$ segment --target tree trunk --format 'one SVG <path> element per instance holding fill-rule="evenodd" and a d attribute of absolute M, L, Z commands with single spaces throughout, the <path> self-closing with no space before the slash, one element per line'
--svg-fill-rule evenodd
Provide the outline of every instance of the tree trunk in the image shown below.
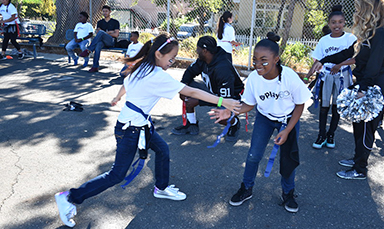
<path fill-rule="evenodd" d="M 82 10 L 89 14 L 89 0 L 56 0 L 56 9 L 57 15 L 56 24 L 56 28 L 53 35 L 47 41 L 50 43 L 58 44 L 66 42 L 65 36 L 67 29 L 74 29 L 75 25 L 79 22 L 79 14 Z M 101 11 L 102 6 L 106 4 L 107 0 L 93 1 L 92 2 L 92 25 L 95 26 L 98 20 L 102 18 Z"/>
<path fill-rule="evenodd" d="M 281 22 L 281 18 L 285 7 L 286 0 L 282 0 L 282 2 L 279 9 L 277 19 L 277 23 L 275 28 L 273 32 L 276 34 L 278 34 Z"/>
<path fill-rule="evenodd" d="M 289 5 L 288 8 L 288 15 L 286 20 L 285 29 L 284 27 L 284 32 L 281 44 L 280 46 L 282 47 L 281 51 L 282 53 L 284 48 L 285 48 L 287 41 L 289 37 L 290 30 L 292 25 L 293 16 L 296 3 L 300 0 L 291 0 Z"/>

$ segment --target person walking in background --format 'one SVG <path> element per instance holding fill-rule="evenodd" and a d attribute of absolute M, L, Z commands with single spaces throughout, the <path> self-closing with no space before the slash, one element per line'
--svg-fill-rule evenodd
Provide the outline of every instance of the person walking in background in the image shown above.
<path fill-rule="evenodd" d="M 20 23 L 17 11 L 15 7 L 11 2 L 11 0 L 1 0 L 0 13 L 2 16 L 2 20 L 0 20 L 0 24 L 4 24 L 4 37 L 2 45 L 2 52 L 0 55 L 0 60 L 8 59 L 6 57 L 6 50 L 8 46 L 9 41 L 10 39 L 12 44 L 18 51 L 18 59 L 22 59 L 24 58 L 24 54 L 16 40 L 19 32 L 18 24 Z"/>
<path fill-rule="evenodd" d="M 305 102 L 310 99 L 311 93 L 297 74 L 291 69 L 280 64 L 279 47 L 277 43 L 281 38 L 272 32 L 268 32 L 267 39 L 262 40 L 256 44 L 253 55 L 253 65 L 256 70 L 249 75 L 242 98 L 243 102 L 239 113 L 244 113 L 250 111 L 256 106 L 257 112 L 251 142 L 246 161 L 245 169 L 241 186 L 237 193 L 233 195 L 229 203 L 233 206 L 240 206 L 243 202 L 252 198 L 252 191 L 260 162 L 263 157 L 266 147 L 275 129 L 280 131 L 274 139 L 274 143 L 280 147 L 280 168 L 282 191 L 282 206 L 289 212 L 298 212 L 298 206 L 294 196 L 295 185 L 295 171 L 299 163 L 298 135 L 299 127 L 298 123 L 303 111 Z M 228 110 L 213 109 L 212 119 L 217 119 L 216 123 L 231 116 Z"/>
<path fill-rule="evenodd" d="M 356 11 L 354 17 L 353 33 L 357 37 L 357 41 L 347 49 L 333 55 L 325 57 L 315 64 L 313 68 L 317 71 L 321 69 L 325 63 L 331 63 L 338 64 L 351 58 L 355 58 L 356 64 L 352 74 L 356 77 L 356 83 L 352 86 L 359 85 L 358 99 L 364 97 L 369 86 L 379 85 L 383 94 L 384 86 L 384 0 L 355 0 Z M 373 145 L 378 124 L 383 117 L 383 111 L 381 111 L 377 117 L 370 121 L 366 122 L 362 121 L 357 123 L 353 121 L 353 132 L 355 143 L 355 152 L 353 158 L 340 160 L 339 164 L 351 169 L 336 172 L 337 176 L 344 179 L 366 179 L 368 170 L 368 161 Z"/>
<path fill-rule="evenodd" d="M 79 23 L 77 23 L 74 29 L 74 39 L 73 39 L 66 45 L 66 49 L 68 53 L 68 54 L 74 61 L 74 65 L 78 65 L 78 58 L 74 51 L 75 48 L 79 47 L 82 51 L 86 50 L 87 47 L 90 42 L 90 39 L 93 35 L 93 28 L 91 24 L 87 22 L 87 21 L 89 17 L 87 13 L 85 12 L 80 12 L 79 19 Z M 83 67 L 85 67 L 88 65 L 89 57 L 85 57 Z"/>
<path fill-rule="evenodd" d="M 237 46 L 242 44 L 240 43 L 235 41 L 235 31 L 231 24 L 233 21 L 233 16 L 231 12 L 227 11 L 226 10 L 220 18 L 219 18 L 217 26 L 217 36 L 218 40 L 217 44 L 221 47 L 226 51 L 228 60 L 232 63 L 232 46 Z"/>
<path fill-rule="evenodd" d="M 317 139 L 312 145 L 314 149 L 321 149 L 324 145 L 330 148 L 335 148 L 335 132 L 337 128 L 340 117 L 337 111 L 336 100 L 341 91 L 352 84 L 352 72 L 349 65 L 356 63 L 354 59 L 349 59 L 339 64 L 325 63 L 317 80 L 317 89 L 316 93 L 319 93 L 319 97 L 321 102 L 319 116 L 319 131 Z M 341 5 L 334 5 L 332 11 L 328 17 L 328 25 L 331 31 L 331 33 L 321 38 L 318 43 L 312 55 L 315 61 L 338 52 L 347 48 L 355 42 L 357 37 L 350 33 L 344 32 L 345 18 Z M 332 117 L 328 131 L 326 130 L 328 114 L 330 107 L 332 107 Z M 312 75 L 314 71 L 310 71 L 307 75 Z"/>
<path fill-rule="evenodd" d="M 189 87 L 173 78 L 172 76 L 165 72 L 175 61 L 178 51 L 178 41 L 167 34 L 161 34 L 155 40 L 146 42 L 140 52 L 132 58 L 127 58 L 126 61 L 131 62 L 141 59 L 133 68 L 131 74 L 124 79 L 124 82 L 117 95 L 111 102 L 112 106 L 116 105 L 123 95 L 126 95 L 126 103 L 123 107 L 118 118 L 115 128 L 115 136 L 117 144 L 115 159 L 114 163 L 109 171 L 88 181 L 77 188 L 73 188 L 68 191 L 57 193 L 55 197 L 61 219 L 63 223 L 70 227 L 76 226 L 74 220 L 72 219 L 77 212 L 75 204 L 80 204 L 85 200 L 100 193 L 124 180 L 127 172 L 135 156 L 137 149 L 141 146 L 144 150 L 151 149 L 155 152 L 155 185 L 153 193 L 155 198 L 161 198 L 173 200 L 184 200 L 187 196 L 173 185 L 168 185 L 169 181 L 170 165 L 169 149 L 168 145 L 155 130 L 149 114 L 152 109 L 161 98 L 166 98 L 171 99 L 178 93 L 216 104 L 222 103 L 226 108 L 236 112 L 240 105 L 239 101 L 231 99 L 224 99 L 203 91 Z"/>
<path fill-rule="evenodd" d="M 102 13 L 104 18 L 97 22 L 96 36 L 93 39 L 90 46 L 79 55 L 83 57 L 88 57 L 90 53 L 94 52 L 93 63 L 92 67 L 88 72 L 98 72 L 99 68 L 99 61 L 102 48 L 107 47 L 113 47 L 117 43 L 117 39 L 119 35 L 120 31 L 120 24 L 118 20 L 111 18 L 111 8 L 106 5 L 102 7 Z"/>

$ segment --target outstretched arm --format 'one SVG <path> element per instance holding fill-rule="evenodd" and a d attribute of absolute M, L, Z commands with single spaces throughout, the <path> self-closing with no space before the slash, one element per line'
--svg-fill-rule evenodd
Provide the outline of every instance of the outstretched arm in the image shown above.
<path fill-rule="evenodd" d="M 183 95 L 201 100 L 211 103 L 216 104 L 218 104 L 220 98 L 216 96 L 207 92 L 194 88 L 187 86 L 185 86 L 179 93 Z M 231 99 L 228 99 L 224 98 L 222 102 L 222 105 L 226 108 L 235 113 L 238 114 L 238 110 L 240 109 L 241 105 L 239 101 Z"/>
<path fill-rule="evenodd" d="M 212 113 L 208 114 L 212 117 L 209 119 L 216 119 L 215 123 L 219 123 L 220 121 L 228 119 L 231 115 L 231 111 L 230 111 L 226 109 L 211 109 Z M 239 112 L 238 110 L 239 114 L 244 113 L 251 111 L 251 110 L 255 107 L 244 103 L 242 103 Z"/>

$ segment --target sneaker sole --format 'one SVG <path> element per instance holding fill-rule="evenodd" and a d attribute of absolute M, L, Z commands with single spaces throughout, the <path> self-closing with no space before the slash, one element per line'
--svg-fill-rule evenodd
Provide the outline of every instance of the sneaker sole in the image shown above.
<path fill-rule="evenodd" d="M 314 144 L 311 146 L 316 149 L 321 149 L 326 143 L 325 141 L 324 143 L 320 145 Z"/>
<path fill-rule="evenodd" d="M 76 224 L 72 218 L 71 221 L 73 222 L 68 221 L 70 222 L 65 222 L 66 217 L 61 215 L 60 209 L 59 211 L 59 215 L 61 220 L 66 226 L 71 227 L 71 228 L 75 226 Z M 59 204 L 60 193 L 56 193 L 58 194 L 55 194 L 55 199 L 57 207 L 59 206 L 58 202 Z"/>
<path fill-rule="evenodd" d="M 252 195 L 239 202 L 232 202 L 231 200 L 229 201 L 230 205 L 235 206 L 239 206 L 243 204 L 244 201 L 245 203 L 245 201 L 250 199 L 254 196 Z"/>
<path fill-rule="evenodd" d="M 299 209 L 300 208 L 289 208 L 288 206 L 284 206 L 285 210 L 291 213 L 297 213 Z"/>
<path fill-rule="evenodd" d="M 154 197 L 162 199 L 167 199 L 179 201 L 184 200 L 186 199 L 186 195 L 184 198 L 178 198 L 174 196 L 167 196 L 159 195 L 154 193 L 154 195 L 153 193 Z"/>
<path fill-rule="evenodd" d="M 365 177 L 353 177 L 355 178 L 350 177 L 346 177 L 342 176 L 337 173 L 335 174 L 340 178 L 350 180 L 364 180 L 367 178 Z"/>
<path fill-rule="evenodd" d="M 331 148 L 331 149 L 335 148 L 335 144 L 328 144 L 327 142 L 326 146 L 327 148 Z"/>
<path fill-rule="evenodd" d="M 348 164 L 346 164 L 339 161 L 338 163 L 339 165 L 351 168 L 355 165 L 353 164 L 354 165 Z"/>

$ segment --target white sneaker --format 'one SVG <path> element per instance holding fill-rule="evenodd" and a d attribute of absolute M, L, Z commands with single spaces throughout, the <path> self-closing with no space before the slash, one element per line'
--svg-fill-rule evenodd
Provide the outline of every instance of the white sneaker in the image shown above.
<path fill-rule="evenodd" d="M 61 219 L 63 223 L 69 227 L 73 227 L 75 226 L 75 222 L 72 218 L 76 215 L 76 206 L 69 202 L 68 203 L 67 197 L 69 193 L 67 190 L 66 192 L 62 192 L 55 194 L 55 197 L 60 216 Z"/>
<path fill-rule="evenodd" d="M 186 199 L 186 194 L 178 190 L 180 189 L 176 188 L 175 189 L 175 185 L 170 185 L 164 190 L 162 190 L 158 189 L 155 185 L 154 194 L 153 192 L 154 197 L 158 198 L 162 198 L 174 200 L 182 200 Z"/>

